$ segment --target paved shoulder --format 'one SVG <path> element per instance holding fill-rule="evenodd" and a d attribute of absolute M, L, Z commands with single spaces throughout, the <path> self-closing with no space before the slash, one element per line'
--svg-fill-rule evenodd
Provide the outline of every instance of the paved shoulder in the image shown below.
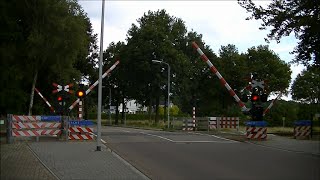
<path fill-rule="evenodd" d="M 304 153 L 316 155 L 320 156 L 320 141 L 318 140 L 299 140 L 291 138 L 274 135 L 268 135 L 268 137 L 267 141 L 250 141 L 254 143 L 267 146 L 281 149 L 291 151 Z"/>
<path fill-rule="evenodd" d="M 35 156 L 25 142 L 19 142 L 21 143 L 9 144 L 1 144 L 1 170 L 0 174 L 1 180 L 10 179 L 35 179 L 44 180 L 42 179 L 51 180 L 56 179 L 42 164 Z"/>
<path fill-rule="evenodd" d="M 137 170 L 108 150 L 104 147 L 102 147 L 102 151 L 95 151 L 96 147 L 96 142 L 42 142 L 38 143 L 33 143 L 29 145 L 33 150 L 55 175 L 61 179 L 145 179 L 147 178 Z"/>

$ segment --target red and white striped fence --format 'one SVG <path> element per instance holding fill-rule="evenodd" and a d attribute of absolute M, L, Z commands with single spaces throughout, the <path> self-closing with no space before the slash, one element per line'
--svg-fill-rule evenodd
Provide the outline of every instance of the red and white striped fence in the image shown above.
<path fill-rule="evenodd" d="M 239 117 L 209 117 L 209 121 L 208 126 L 209 124 L 209 129 L 213 129 L 226 128 L 231 128 L 239 130 Z"/>
<path fill-rule="evenodd" d="M 311 131 L 311 126 L 295 126 L 294 129 L 294 138 L 303 137 L 309 137 L 310 139 Z"/>
<path fill-rule="evenodd" d="M 94 138 L 93 132 L 93 128 L 86 127 L 82 127 L 78 126 L 76 127 L 69 127 L 69 140 L 93 140 Z"/>
<path fill-rule="evenodd" d="M 266 140 L 267 136 L 267 128 L 265 127 L 246 127 L 246 135 L 247 139 L 262 140 Z"/>
<path fill-rule="evenodd" d="M 10 136 L 15 137 L 19 137 L 48 136 L 59 135 L 62 133 L 61 126 L 61 122 L 45 122 L 41 121 L 41 116 L 34 116 L 14 115 L 8 115 L 8 122 L 9 132 Z"/>

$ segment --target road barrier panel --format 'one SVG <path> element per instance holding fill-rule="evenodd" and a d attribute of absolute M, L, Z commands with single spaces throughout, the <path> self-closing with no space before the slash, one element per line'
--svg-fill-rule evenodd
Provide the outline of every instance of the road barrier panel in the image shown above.
<path fill-rule="evenodd" d="M 35 140 L 39 141 L 39 137 L 44 136 L 55 137 L 59 137 L 62 133 L 63 128 L 62 124 L 62 120 L 61 116 L 45 116 L 42 118 L 42 116 L 35 116 L 15 115 L 9 114 L 7 117 L 7 140 L 8 144 L 13 143 L 14 138 L 20 137 L 25 138 L 30 137 L 34 137 L 38 138 Z M 45 119 L 51 122 L 48 122 L 42 119 L 44 119 Z"/>
<path fill-rule="evenodd" d="M 71 140 L 94 140 L 93 128 L 87 126 L 95 125 L 94 124 L 92 121 L 88 120 L 72 120 L 70 121 L 69 122 L 68 135 L 68 139 Z"/>
<path fill-rule="evenodd" d="M 311 120 L 298 120 L 300 121 L 295 121 L 294 124 L 294 133 L 293 131 L 294 137 L 295 139 L 302 138 L 307 138 L 311 139 L 312 131 L 312 124 Z"/>
<path fill-rule="evenodd" d="M 246 125 L 246 138 L 250 140 L 266 140 L 267 138 L 267 126 L 266 128 L 267 122 L 265 121 L 249 121 L 245 123 Z"/>
<path fill-rule="evenodd" d="M 239 117 L 209 117 L 208 120 L 208 128 L 209 130 L 216 129 L 218 130 L 222 128 L 228 128 L 237 129 L 235 130 L 239 131 Z"/>
<path fill-rule="evenodd" d="M 183 119 L 182 130 L 185 131 L 195 131 L 196 129 L 196 123 L 194 119 Z"/>

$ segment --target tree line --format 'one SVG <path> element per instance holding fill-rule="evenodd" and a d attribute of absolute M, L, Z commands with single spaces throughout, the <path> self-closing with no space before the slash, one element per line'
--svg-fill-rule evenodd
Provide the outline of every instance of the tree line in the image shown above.
<path fill-rule="evenodd" d="M 112 92 L 112 105 L 118 106 L 127 100 L 134 99 L 141 104 L 148 107 L 150 116 L 154 113 L 154 122 L 159 123 L 159 104 L 166 104 L 167 94 L 167 67 L 163 64 L 154 64 L 151 60 L 158 60 L 168 63 L 172 69 L 170 75 L 171 81 L 170 96 L 172 103 L 178 106 L 181 113 L 192 114 L 192 106 L 197 106 L 197 116 L 216 116 L 220 115 L 233 116 L 242 116 L 241 112 L 234 100 L 202 61 L 191 46 L 191 42 L 195 41 L 213 63 L 239 96 L 244 93 L 243 89 L 248 85 L 247 79 L 254 73 L 258 74 L 260 79 L 269 81 L 267 94 L 288 93 L 289 89 L 291 71 L 289 64 L 280 59 L 268 46 L 258 45 L 250 48 L 245 52 L 240 53 L 235 45 L 230 44 L 222 46 L 216 54 L 204 41 L 201 34 L 192 30 L 188 31 L 183 20 L 170 15 L 164 10 L 146 12 L 142 17 L 137 20 L 137 24 L 133 23 L 128 31 L 125 42 L 113 42 L 105 49 L 103 56 L 103 67 L 106 71 L 116 60 L 120 60 L 120 65 L 107 77 L 103 81 L 103 104 L 108 104 L 109 88 Z M 73 82 L 76 86 L 82 82 L 87 81 L 90 85 L 98 79 L 97 59 L 98 55 L 97 35 L 93 33 L 90 21 L 86 14 L 76 0 L 65 0 L 21 1 L 1 1 L 1 21 L 3 25 L 1 31 L 1 78 L 3 85 L 0 91 L 1 102 L 0 107 L 2 116 L 8 113 L 23 114 L 48 114 L 49 110 L 41 98 L 33 93 L 36 86 L 55 106 L 56 102 L 55 96 L 50 93 L 53 88 L 51 83 L 56 82 L 63 85 Z M 319 95 L 311 91 L 300 91 L 295 87 L 302 88 L 307 86 L 296 78 L 292 91 L 294 99 L 314 104 L 318 103 Z M 93 91 L 85 100 L 86 113 L 95 112 L 97 103 L 97 91 Z M 299 76 L 299 78 L 316 79 L 308 84 L 318 82 L 319 74 L 309 73 L 313 65 Z M 119 113 L 117 110 L 116 123 L 121 119 Z M 70 96 L 69 103 L 73 102 L 75 96 Z M 273 119 L 272 112 L 265 119 Z M 310 93 L 315 95 L 308 99 Z M 284 114 L 282 110 L 279 114 Z"/>

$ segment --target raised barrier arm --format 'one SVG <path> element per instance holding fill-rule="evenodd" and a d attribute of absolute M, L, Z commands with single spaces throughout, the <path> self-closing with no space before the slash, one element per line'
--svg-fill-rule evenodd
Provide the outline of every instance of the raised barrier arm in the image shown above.
<path fill-rule="evenodd" d="M 268 109 L 265 109 L 264 113 L 263 111 L 263 116 L 267 113 L 268 113 L 271 108 L 280 97 L 281 97 L 282 93 L 281 91 L 278 96 L 274 99 L 273 100 L 269 105 L 267 108 Z"/>
<path fill-rule="evenodd" d="M 47 105 L 48 105 L 52 112 L 56 112 L 55 111 L 54 109 L 48 101 L 40 92 L 36 87 L 35 90 L 40 97 L 44 100 Z"/>
<path fill-rule="evenodd" d="M 115 62 L 102 76 L 102 79 L 106 77 L 120 62 L 119 60 Z M 89 89 L 86 90 L 86 95 L 88 95 L 92 90 L 93 89 L 97 86 L 95 85 L 98 85 L 99 81 L 97 81 L 99 80 L 95 81 L 95 83 L 90 86 Z M 70 111 L 79 103 L 80 99 L 79 98 L 69 107 L 69 111 Z"/>
<path fill-rule="evenodd" d="M 213 73 L 218 77 L 220 81 L 225 87 L 229 92 L 229 93 L 235 100 L 241 108 L 242 111 L 246 111 L 248 110 L 245 105 L 236 94 L 230 86 L 218 71 L 216 68 L 210 61 L 195 42 L 192 42 L 192 45 L 195 50 L 200 54 L 201 59 L 205 62 L 206 62 L 210 69 L 212 73 Z"/>

